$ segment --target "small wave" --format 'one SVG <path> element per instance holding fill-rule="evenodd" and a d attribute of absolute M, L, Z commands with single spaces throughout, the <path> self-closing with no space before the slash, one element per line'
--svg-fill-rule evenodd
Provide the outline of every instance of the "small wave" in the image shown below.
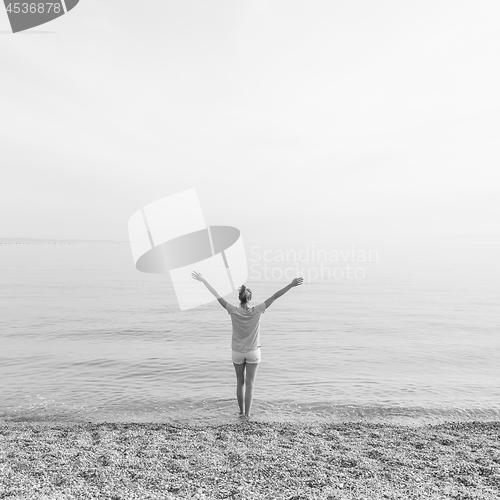
<path fill-rule="evenodd" d="M 55 398 L 43 400 L 33 400 L 3 410 L 0 414 L 0 420 L 7 422 L 57 421 L 126 422 L 162 422 L 211 423 L 224 422 L 234 417 L 237 412 L 237 404 L 234 399 L 208 398 L 201 400 L 185 400 L 169 401 L 157 399 L 147 401 L 134 399 L 121 395 L 97 405 L 87 406 L 78 405 L 77 400 L 70 404 L 63 404 Z M 445 408 L 401 407 L 378 405 L 334 404 L 329 402 L 303 403 L 280 401 L 255 401 L 252 408 L 252 419 L 264 422 L 336 422 L 362 422 L 417 426 L 450 422 L 500 421 L 500 408 Z"/>

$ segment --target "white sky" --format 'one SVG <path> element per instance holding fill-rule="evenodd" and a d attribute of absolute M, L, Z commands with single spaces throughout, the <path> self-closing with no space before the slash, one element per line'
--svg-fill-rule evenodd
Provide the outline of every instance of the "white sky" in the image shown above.
<path fill-rule="evenodd" d="M 488 241 L 500 241 L 500 1 L 404 1 L 189 0 L 138 2 L 83 0 L 65 16 L 25 33 L 11 35 L 6 12 L 0 10 L 0 237 L 127 239 L 127 219 L 142 206 L 176 192 L 196 187 L 208 224 L 238 226 L 245 241 L 289 241 L 308 242 L 371 238 Z"/>

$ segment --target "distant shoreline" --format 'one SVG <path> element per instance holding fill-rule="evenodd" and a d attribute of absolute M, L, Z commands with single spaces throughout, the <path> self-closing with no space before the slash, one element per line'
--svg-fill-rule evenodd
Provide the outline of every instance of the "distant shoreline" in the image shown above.
<path fill-rule="evenodd" d="M 332 248 L 339 248 L 346 245 L 351 246 L 360 244 L 381 245 L 418 245 L 422 244 L 427 245 L 445 244 L 446 245 L 469 244 L 490 244 L 499 245 L 500 241 L 490 240 L 463 240 L 449 241 L 439 240 L 435 241 L 431 240 L 413 241 L 399 240 L 372 240 L 364 242 L 353 240 L 345 241 L 339 240 L 336 245 L 323 245 L 318 241 L 313 241 L 313 246 L 318 244 L 318 249 L 328 248 L 332 246 Z M 129 240 L 120 240 L 66 239 L 30 238 L 0 238 L 0 244 L 25 244 L 80 243 L 94 243 L 129 244 Z M 246 246 L 251 247 L 256 245 L 262 248 L 294 248 L 298 246 L 302 249 L 304 244 L 299 242 L 278 241 L 280 242 L 263 240 L 261 241 L 246 241 Z"/>
<path fill-rule="evenodd" d="M 128 241 L 112 240 L 91 240 L 69 239 L 49 239 L 15 238 L 0 238 L 0 244 L 80 244 L 82 243 L 87 244 L 91 243 L 110 244 L 118 244 L 129 243 Z"/>

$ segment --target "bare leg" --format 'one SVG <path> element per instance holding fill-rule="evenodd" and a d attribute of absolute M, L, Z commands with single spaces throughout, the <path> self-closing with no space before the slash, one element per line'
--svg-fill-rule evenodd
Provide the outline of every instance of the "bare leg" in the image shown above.
<path fill-rule="evenodd" d="M 240 410 L 240 415 L 244 415 L 244 408 L 243 404 L 244 396 L 245 371 L 245 363 L 238 365 L 233 363 L 235 370 L 237 378 L 237 391 L 236 391 L 238 403 Z"/>
<path fill-rule="evenodd" d="M 250 416 L 250 412 L 253 399 L 253 383 L 247 383 L 246 385 L 245 398 L 245 416 L 248 417 Z"/>
<path fill-rule="evenodd" d="M 238 381 L 237 386 L 237 397 L 238 403 L 240 410 L 240 415 L 244 415 L 244 408 L 243 404 L 244 396 L 244 383 L 239 383 Z"/>
<path fill-rule="evenodd" d="M 254 381 L 258 366 L 258 362 L 254 364 L 247 364 L 245 400 L 245 416 L 249 418 L 253 399 Z"/>

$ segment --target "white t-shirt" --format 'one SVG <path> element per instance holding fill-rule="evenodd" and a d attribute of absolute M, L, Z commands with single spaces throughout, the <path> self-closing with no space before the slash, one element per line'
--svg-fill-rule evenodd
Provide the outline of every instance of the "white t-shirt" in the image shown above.
<path fill-rule="evenodd" d="M 226 308 L 231 317 L 233 330 L 232 337 L 232 350 L 238 352 L 247 352 L 260 347 L 260 318 L 266 309 L 265 302 L 256 306 L 245 309 L 240 306 L 238 307 L 227 303 Z"/>

